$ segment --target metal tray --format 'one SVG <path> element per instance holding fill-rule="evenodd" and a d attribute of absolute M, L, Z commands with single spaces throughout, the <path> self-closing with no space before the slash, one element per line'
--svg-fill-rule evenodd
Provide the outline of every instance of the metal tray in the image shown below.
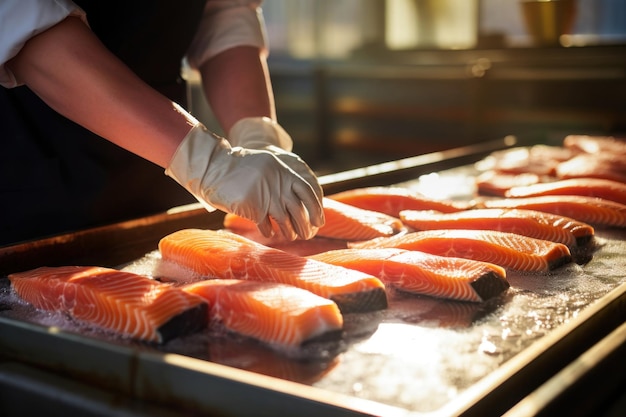
<path fill-rule="evenodd" d="M 590 261 L 582 265 L 572 264 L 545 275 L 508 273 L 512 288 L 502 297 L 480 304 L 447 301 L 390 292 L 390 308 L 383 312 L 346 315 L 346 336 L 340 344 L 318 344 L 296 357 L 273 351 L 258 343 L 219 330 L 203 332 L 174 340 L 160 347 L 120 339 L 76 324 L 54 314 L 42 314 L 11 298 L 5 277 L 0 282 L 0 375 L 0 411 L 10 416 L 20 395 L 56 398 L 57 410 L 88 410 L 95 415 L 106 415 L 112 407 L 136 415 L 181 411 L 219 415 L 276 415 L 280 413 L 303 415 L 405 415 L 480 416 L 501 415 L 538 388 L 626 320 L 626 263 L 623 230 L 597 230 L 598 245 Z M 0 249 L 0 276 L 44 265 L 90 264 L 143 269 L 155 261 L 156 243 L 166 234 L 185 227 L 221 228 L 222 216 L 193 205 L 150 217 Z M 360 186 L 400 184 L 409 187 L 468 191 L 473 163 L 492 151 L 517 144 L 513 137 L 505 139 L 330 175 L 320 178 L 327 193 Z M 88 384 L 82 393 L 78 382 Z"/>

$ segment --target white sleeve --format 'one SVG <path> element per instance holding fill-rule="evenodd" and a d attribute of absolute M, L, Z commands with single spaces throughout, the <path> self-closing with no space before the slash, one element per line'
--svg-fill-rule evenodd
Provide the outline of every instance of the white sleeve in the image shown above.
<path fill-rule="evenodd" d="M 80 16 L 86 24 L 85 12 L 70 0 L 0 0 L 0 85 L 9 88 L 16 87 L 18 83 L 12 73 L 6 68 L 5 63 L 16 55 L 30 38 L 42 32 L 58 23 L 70 15 Z"/>
<path fill-rule="evenodd" d="M 187 52 L 187 58 L 191 67 L 196 69 L 209 59 L 226 50 L 238 46 L 255 46 L 267 52 L 268 48 L 266 38 L 265 25 L 260 5 L 261 1 L 245 0 L 210 0 L 205 7 L 197 32 Z"/>

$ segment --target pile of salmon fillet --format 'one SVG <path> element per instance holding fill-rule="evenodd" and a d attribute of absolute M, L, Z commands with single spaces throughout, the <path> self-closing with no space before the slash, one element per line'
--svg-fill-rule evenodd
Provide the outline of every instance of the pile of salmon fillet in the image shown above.
<path fill-rule="evenodd" d="M 626 228 L 626 140 L 610 137 L 572 135 L 565 137 L 561 146 L 536 145 L 496 151 L 475 165 L 481 172 L 476 178 L 476 196 L 470 201 L 434 200 L 400 186 L 357 188 L 324 197 L 326 222 L 312 241 L 306 242 L 311 253 L 295 253 L 292 249 L 302 243 L 262 237 L 252 222 L 231 214 L 224 216 L 224 230 L 185 229 L 163 237 L 158 248 L 162 264 L 171 263 L 180 266 L 181 276 L 162 276 L 158 271 L 150 278 L 93 267 L 42 268 L 9 275 L 15 293 L 39 309 L 62 310 L 78 319 L 136 339 L 161 343 L 187 332 L 197 331 L 217 320 L 231 330 L 274 346 L 299 346 L 324 337 L 341 338 L 344 314 L 388 309 L 386 288 L 419 295 L 468 302 L 482 302 L 502 295 L 509 287 L 507 272 L 545 273 L 574 261 L 583 264 L 579 254 L 592 252 L 595 228 Z M 88 302 L 91 308 L 80 308 Z"/>

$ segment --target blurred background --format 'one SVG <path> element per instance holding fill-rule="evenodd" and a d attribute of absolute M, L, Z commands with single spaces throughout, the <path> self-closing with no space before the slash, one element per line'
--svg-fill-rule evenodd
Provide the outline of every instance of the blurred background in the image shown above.
<path fill-rule="evenodd" d="M 294 150 L 319 172 L 343 170 L 498 138 L 509 135 L 536 143 L 558 142 L 569 133 L 613 135 L 626 135 L 626 0 L 557 0 L 553 1 L 475 0 L 264 0 L 263 7 L 271 53 L 269 61 L 279 120 L 294 138 Z M 220 130 L 200 92 L 193 73 L 188 73 L 192 94 L 191 111 L 214 130 Z"/>

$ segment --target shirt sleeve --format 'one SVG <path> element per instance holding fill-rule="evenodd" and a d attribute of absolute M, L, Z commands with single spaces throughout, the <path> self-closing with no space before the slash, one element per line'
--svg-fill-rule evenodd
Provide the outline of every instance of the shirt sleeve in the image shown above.
<path fill-rule="evenodd" d="M 29 39 L 55 25 L 70 15 L 77 15 L 87 24 L 84 11 L 70 0 L 0 0 L 0 83 L 3 87 L 12 88 L 19 85 L 13 74 L 6 68 L 5 64 L 18 53 Z"/>
<path fill-rule="evenodd" d="M 231 0 L 210 0 L 205 7 L 198 30 L 187 52 L 187 59 L 191 67 L 196 69 L 209 59 L 226 50 L 238 46 L 251 46 L 258 47 L 266 52 L 268 51 L 266 31 L 261 6 L 261 1 Z"/>

